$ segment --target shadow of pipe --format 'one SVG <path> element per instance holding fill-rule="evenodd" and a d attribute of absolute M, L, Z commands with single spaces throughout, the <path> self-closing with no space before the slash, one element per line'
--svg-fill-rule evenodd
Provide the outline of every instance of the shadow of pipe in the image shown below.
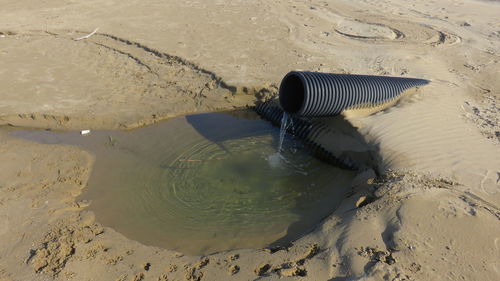
<path fill-rule="evenodd" d="M 368 143 L 355 127 L 342 116 L 338 116 L 317 118 L 302 118 L 292 117 L 294 125 L 293 131 L 290 128 L 289 132 L 301 140 L 314 156 L 335 166 L 356 171 L 360 174 L 367 170 L 372 170 L 379 176 L 381 164 L 380 166 L 379 146 Z M 301 217 L 294 223 L 288 227 L 286 235 L 270 244 L 270 249 L 277 249 L 290 246 L 293 242 L 322 225 L 323 221 L 333 213 L 343 200 L 332 200 L 329 206 L 327 198 L 324 205 L 328 206 L 328 210 L 325 210 L 325 215 L 321 223 L 316 222 L 312 223 Z M 283 111 L 279 105 L 277 100 L 271 100 L 266 102 L 257 102 L 255 108 L 256 112 L 276 126 L 280 126 Z M 296 209 L 300 209 L 304 207 L 302 201 L 296 201 Z M 349 186 L 348 193 L 353 192 Z M 349 197 L 350 194 L 346 194 L 345 198 Z M 310 230 L 304 233 L 304 229 Z M 330 205 L 335 203 L 335 207 Z"/>

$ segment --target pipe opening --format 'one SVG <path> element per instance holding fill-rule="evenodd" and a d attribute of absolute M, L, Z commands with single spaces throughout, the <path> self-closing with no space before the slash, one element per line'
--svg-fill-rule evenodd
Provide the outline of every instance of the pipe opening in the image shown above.
<path fill-rule="evenodd" d="M 291 73 L 284 78 L 281 83 L 279 91 L 279 96 L 280 104 L 284 111 L 290 113 L 297 113 L 301 108 L 304 102 L 305 90 L 303 82 L 298 74 Z"/>

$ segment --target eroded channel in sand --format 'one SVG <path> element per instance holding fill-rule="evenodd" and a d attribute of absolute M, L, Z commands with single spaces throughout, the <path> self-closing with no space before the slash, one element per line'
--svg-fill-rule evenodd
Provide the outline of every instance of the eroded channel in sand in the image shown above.
<path fill-rule="evenodd" d="M 11 134 L 43 143 L 77 145 L 91 152 L 97 157 L 88 186 L 80 198 L 91 201 L 89 209 L 95 212 L 98 221 L 133 239 L 148 245 L 158 246 L 190 254 L 203 254 L 238 248 L 257 248 L 273 245 L 284 245 L 301 236 L 334 210 L 344 198 L 356 173 L 331 166 L 319 161 L 300 149 L 295 142 L 285 140 L 282 159 L 276 154 L 280 131 L 248 110 L 235 112 L 200 114 L 180 117 L 143 128 L 127 131 L 93 131 L 87 136 L 82 136 L 77 132 L 56 132 L 36 130 L 19 130 Z"/>

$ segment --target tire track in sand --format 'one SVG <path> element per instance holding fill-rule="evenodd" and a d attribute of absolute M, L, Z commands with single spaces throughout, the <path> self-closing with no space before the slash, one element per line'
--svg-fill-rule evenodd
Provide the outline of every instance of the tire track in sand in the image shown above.
<path fill-rule="evenodd" d="M 145 45 L 109 34 L 97 33 L 86 39 L 77 41 L 72 39 L 88 33 L 72 30 L 48 31 L 2 32 L 0 58 L 5 66 L 0 72 L 0 83 L 3 87 L 3 101 L 0 107 L 0 124 L 49 128 L 128 128 L 144 125 L 177 115 L 194 112 L 221 110 L 244 106 L 252 103 L 255 93 L 251 92 L 246 95 L 236 95 L 238 88 L 228 85 L 214 73 L 184 59 L 156 50 Z"/>

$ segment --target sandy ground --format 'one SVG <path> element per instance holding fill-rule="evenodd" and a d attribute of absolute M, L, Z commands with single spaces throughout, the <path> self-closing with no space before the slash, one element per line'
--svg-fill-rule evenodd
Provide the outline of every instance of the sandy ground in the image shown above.
<path fill-rule="evenodd" d="M 9 136 L 6 128 L 0 130 L 0 280 L 387 280 L 500 280 L 500 129 L 499 125 L 500 75 L 500 3 L 496 1 L 404 1 L 400 0 L 324 1 L 164 1 L 2 0 L 0 22 L 0 124 L 6 125 L 60 129 L 132 128 L 180 114 L 228 109 L 248 105 L 272 95 L 283 75 L 293 69 L 332 72 L 404 76 L 429 79 L 433 82 L 389 109 L 370 116 L 347 115 L 348 119 L 379 153 L 383 177 L 375 179 L 373 173 L 367 172 L 354 183 L 352 193 L 339 209 L 315 229 L 288 248 L 235 250 L 203 257 L 187 256 L 167 250 L 141 245 L 100 224 L 86 208 L 89 203 L 74 201 L 88 180 L 94 157 L 76 147 L 35 144 Z M 99 31 L 90 38 L 74 41 L 98 27 Z"/>

